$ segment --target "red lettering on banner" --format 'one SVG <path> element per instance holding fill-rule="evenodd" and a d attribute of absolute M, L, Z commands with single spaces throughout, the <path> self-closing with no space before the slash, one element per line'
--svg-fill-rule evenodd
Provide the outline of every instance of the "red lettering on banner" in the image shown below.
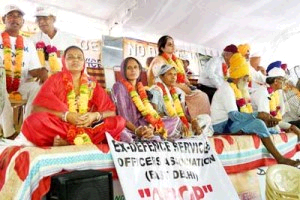
<path fill-rule="evenodd" d="M 211 191 L 212 193 L 213 189 L 211 185 L 207 185 L 207 187 L 210 193 Z"/>
<path fill-rule="evenodd" d="M 144 188 L 146 189 L 139 189 L 138 192 L 141 197 L 144 198 L 144 191 L 146 195 L 146 197 L 150 197 L 150 189 L 148 188 Z"/>
<path fill-rule="evenodd" d="M 192 186 L 195 197 L 196 200 L 204 198 L 204 193 L 202 189 L 200 189 L 202 188 L 198 186 L 194 186 L 193 188 Z"/>
<path fill-rule="evenodd" d="M 178 199 L 182 200 L 184 198 L 189 197 L 190 200 L 199 200 L 204 199 L 206 193 L 213 192 L 213 188 L 210 184 L 209 185 L 199 186 L 192 186 L 192 190 L 189 190 L 188 186 L 184 185 L 179 187 L 178 189 L 178 193 L 177 194 L 176 189 L 172 188 L 158 188 L 154 187 L 153 189 L 148 188 L 140 189 L 138 190 L 139 196 L 143 199 L 164 200 L 174 200 Z"/>
<path fill-rule="evenodd" d="M 182 198 L 185 191 L 186 192 L 188 190 L 187 186 L 183 185 L 185 186 L 181 186 L 179 189 L 179 193 Z"/>

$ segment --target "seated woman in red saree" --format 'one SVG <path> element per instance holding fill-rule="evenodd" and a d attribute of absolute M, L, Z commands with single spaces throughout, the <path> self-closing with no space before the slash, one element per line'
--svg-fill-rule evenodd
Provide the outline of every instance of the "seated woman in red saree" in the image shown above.
<path fill-rule="evenodd" d="M 33 103 L 33 107 L 32 114 L 23 122 L 22 133 L 29 141 L 38 146 L 53 146 L 75 144 L 85 144 L 92 143 L 97 144 L 105 140 L 105 132 L 109 132 L 114 139 L 119 140 L 122 132 L 125 126 L 125 120 L 120 116 L 116 116 L 115 107 L 113 103 L 105 91 L 94 81 L 90 80 L 84 72 L 84 65 L 85 61 L 83 52 L 79 47 L 71 46 L 66 49 L 62 61 L 63 65 L 62 72 L 53 75 L 45 82 Z"/>

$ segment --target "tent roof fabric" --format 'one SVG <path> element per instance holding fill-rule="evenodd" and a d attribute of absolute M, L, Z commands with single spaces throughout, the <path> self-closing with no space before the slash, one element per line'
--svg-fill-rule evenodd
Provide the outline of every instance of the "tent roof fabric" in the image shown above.
<path fill-rule="evenodd" d="M 46 1 L 40 0 L 27 0 L 26 2 L 42 5 L 46 5 L 81 15 L 92 20 L 95 30 L 109 31 L 116 26 L 121 24 L 123 33 L 127 36 L 135 37 L 131 33 L 144 33 L 157 36 L 150 42 L 156 42 L 160 36 L 166 34 L 170 35 L 179 41 L 184 41 L 183 45 L 188 45 L 192 44 L 219 50 L 220 51 L 229 44 L 239 44 L 248 43 L 251 45 L 253 52 L 266 50 L 266 48 L 271 48 L 274 52 L 277 46 L 291 36 L 300 32 L 299 30 L 300 22 L 300 5 L 297 0 L 280 1 L 274 0 L 257 0 L 253 1 L 233 0 L 215 0 L 211 1 L 203 0 L 162 0 L 158 1 L 154 0 L 92 0 L 78 1 L 64 0 L 63 2 L 59 0 Z M 0 0 L 1 3 L 7 4 L 7 0 Z"/>

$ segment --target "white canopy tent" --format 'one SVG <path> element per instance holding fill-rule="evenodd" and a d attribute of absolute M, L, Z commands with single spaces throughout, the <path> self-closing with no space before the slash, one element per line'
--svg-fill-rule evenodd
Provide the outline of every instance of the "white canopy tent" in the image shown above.
<path fill-rule="evenodd" d="M 126 36 L 149 41 L 156 42 L 161 35 L 167 34 L 174 37 L 176 45 L 183 49 L 217 55 L 227 45 L 232 43 L 237 45 L 243 43 L 249 43 L 252 48 L 251 53 L 258 52 L 262 55 L 264 66 L 275 60 L 281 60 L 286 63 L 291 67 L 300 63 L 297 54 L 297 47 L 300 40 L 299 31 L 300 33 L 300 4 L 295 0 L 280 1 L 274 0 L 257 0 L 253 1 L 231 0 L 213 0 L 211 1 L 199 0 L 90 0 L 80 1 L 62 0 L 53 0 L 49 1 L 39 0 L 0 0 L 2 7 L 9 3 L 18 4 L 26 13 L 25 20 L 34 21 L 33 17 L 35 9 L 38 5 L 50 6 L 56 8 L 57 12 L 57 19 L 56 26 L 61 29 L 82 37 L 87 39 L 94 38 L 101 38 L 102 35 Z"/>

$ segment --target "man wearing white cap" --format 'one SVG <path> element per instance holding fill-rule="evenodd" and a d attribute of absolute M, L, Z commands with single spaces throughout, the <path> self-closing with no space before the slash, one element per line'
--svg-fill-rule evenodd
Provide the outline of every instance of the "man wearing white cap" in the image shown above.
<path fill-rule="evenodd" d="M 265 83 L 266 77 L 266 71 L 261 65 L 260 67 L 261 56 L 257 53 L 255 53 L 251 55 L 250 59 L 250 63 L 251 67 L 250 67 L 251 85 L 250 92 L 253 92 L 262 85 L 266 84 Z"/>
<path fill-rule="evenodd" d="M 270 113 L 274 117 L 282 121 L 282 115 L 284 111 L 284 103 L 282 103 L 283 99 L 282 94 L 282 89 L 284 86 L 285 78 L 285 71 L 281 67 L 281 61 L 277 61 L 270 64 L 267 69 L 267 76 L 266 80 L 267 86 L 260 86 L 252 95 L 252 103 L 254 111 Z M 300 130 L 296 126 L 286 122 L 281 121 L 278 123 L 279 127 L 274 131 L 280 132 L 280 128 L 285 130 L 289 129 L 300 137 Z"/>
<path fill-rule="evenodd" d="M 5 30 L 1 33 L 0 42 L 0 56 L 4 63 L 0 62 L 0 67 L 4 66 L 6 73 L 6 90 L 5 94 L 3 111 L 0 114 L 0 124 L 3 130 L 3 137 L 11 137 L 15 132 L 13 124 L 13 111 L 8 96 L 8 92 L 12 98 L 17 94 L 20 98 L 20 94 L 22 95 L 22 99 L 27 99 L 27 104 L 25 108 L 25 114 L 24 118 L 30 114 L 31 110 L 31 105 L 33 100 L 40 88 L 38 82 L 33 81 L 33 78 L 38 78 L 42 84 L 47 78 L 47 73 L 42 69 L 34 46 L 32 42 L 26 38 L 22 37 L 19 33 L 24 23 L 23 14 L 25 13 L 15 5 L 7 5 L 2 19 L 5 25 Z"/>
<path fill-rule="evenodd" d="M 67 33 L 61 31 L 56 28 L 55 28 L 54 24 L 56 20 L 56 18 L 55 13 L 53 9 L 48 7 L 37 7 L 35 15 L 36 19 L 36 23 L 37 23 L 41 31 L 31 37 L 34 43 L 35 44 L 39 42 L 44 42 L 46 46 L 49 45 L 54 46 L 57 48 L 58 52 L 58 57 L 60 57 L 65 49 L 70 46 L 76 44 L 76 42 L 73 36 Z"/>

